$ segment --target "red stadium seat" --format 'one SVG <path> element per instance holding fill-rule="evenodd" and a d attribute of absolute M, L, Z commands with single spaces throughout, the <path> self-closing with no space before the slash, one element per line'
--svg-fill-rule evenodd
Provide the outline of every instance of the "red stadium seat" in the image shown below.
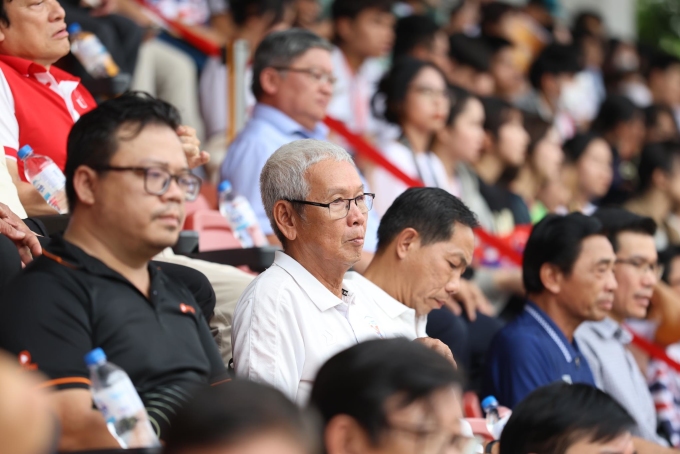
<path fill-rule="evenodd" d="M 463 393 L 463 403 L 464 413 L 465 417 L 470 418 L 484 418 L 479 399 L 476 393 L 471 391 Z"/>
<path fill-rule="evenodd" d="M 211 206 L 205 197 L 200 193 L 196 200 L 191 202 L 185 202 L 185 221 L 183 229 L 186 230 L 192 230 L 187 227 L 187 222 L 190 216 L 197 211 L 202 210 L 210 210 Z"/>
<path fill-rule="evenodd" d="M 217 250 L 241 248 L 241 244 L 235 236 L 227 220 L 217 210 L 204 210 L 197 210 L 187 217 L 185 224 L 185 229 L 190 230 L 194 230 L 199 232 L 199 251 L 203 252 Z"/>

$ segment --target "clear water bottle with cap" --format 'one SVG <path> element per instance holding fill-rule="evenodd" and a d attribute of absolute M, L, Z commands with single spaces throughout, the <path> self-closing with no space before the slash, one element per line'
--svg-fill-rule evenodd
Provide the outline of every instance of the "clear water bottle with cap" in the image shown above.
<path fill-rule="evenodd" d="M 120 71 L 107 49 L 95 34 L 83 30 L 79 23 L 72 23 L 67 28 L 71 42 L 71 51 L 78 60 L 90 75 L 96 79 L 112 77 L 116 76 Z"/>
<path fill-rule="evenodd" d="M 486 415 L 486 425 L 489 432 L 495 439 L 500 439 L 501 434 L 506 423 L 510 416 L 511 411 L 508 411 L 502 418 L 499 413 L 499 404 L 497 400 L 494 396 L 488 396 L 480 403 Z"/>
<path fill-rule="evenodd" d="M 124 449 L 133 448 L 156 447 L 161 446 L 153 429 L 143 404 L 132 382 L 124 370 L 107 361 L 107 357 L 101 348 L 97 348 L 85 355 L 85 361 L 90 371 L 91 387 L 94 402 L 105 418 L 109 430 Z"/>
<path fill-rule="evenodd" d="M 65 176 L 52 159 L 46 156 L 35 154 L 30 145 L 25 145 L 18 150 L 18 157 L 23 161 L 25 178 L 34 186 L 49 205 L 61 214 L 68 213 L 68 205 L 65 190 Z"/>
<path fill-rule="evenodd" d="M 260 227 L 256 216 L 251 206 L 246 198 L 233 192 L 232 186 L 230 182 L 225 180 L 218 186 L 219 198 L 219 209 L 221 213 L 229 222 L 236 237 L 244 248 L 267 246 L 268 242 Z"/>

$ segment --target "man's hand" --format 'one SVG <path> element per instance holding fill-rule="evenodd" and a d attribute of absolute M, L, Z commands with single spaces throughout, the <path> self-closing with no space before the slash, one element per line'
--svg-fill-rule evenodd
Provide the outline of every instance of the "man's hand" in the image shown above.
<path fill-rule="evenodd" d="M 489 316 L 494 316 L 494 311 L 492 306 L 488 301 L 483 293 L 475 283 L 469 280 L 461 279 L 460 284 L 460 290 L 454 296 L 454 301 L 449 300 L 446 304 L 447 308 L 457 315 L 461 315 L 463 309 L 464 309 L 470 322 L 476 319 L 476 311 Z"/>
<path fill-rule="evenodd" d="M 196 134 L 196 130 L 190 126 L 180 125 L 176 131 L 182 143 L 185 154 L 190 168 L 192 169 L 208 163 L 210 159 L 210 156 L 208 152 L 200 150 L 200 145 L 201 143 Z"/>
<path fill-rule="evenodd" d="M 449 347 L 438 339 L 428 337 L 416 338 L 415 341 L 420 343 L 426 347 L 433 350 L 443 356 L 456 368 L 457 368 L 456 362 Z"/>
<path fill-rule="evenodd" d="M 18 250 L 22 263 L 24 266 L 32 261 L 34 256 L 41 255 L 42 249 L 36 235 L 26 226 L 22 220 L 5 205 L 0 202 L 0 234 L 4 235 L 14 242 Z"/>

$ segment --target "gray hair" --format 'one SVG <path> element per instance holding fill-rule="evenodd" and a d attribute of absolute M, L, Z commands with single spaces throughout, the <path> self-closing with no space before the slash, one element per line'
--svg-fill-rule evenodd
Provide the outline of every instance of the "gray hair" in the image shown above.
<path fill-rule="evenodd" d="M 332 51 L 333 47 L 328 41 L 307 30 L 294 28 L 288 30 L 276 32 L 270 34 L 264 38 L 257 48 L 254 55 L 252 68 L 253 72 L 252 81 L 252 92 L 258 101 L 263 93 L 260 77 L 263 70 L 270 67 L 289 67 L 293 61 L 311 49 L 316 48 Z"/>
<path fill-rule="evenodd" d="M 273 214 L 273 209 L 276 202 L 280 200 L 304 200 L 308 197 L 310 190 L 306 175 L 307 170 L 313 165 L 324 160 L 334 160 L 338 162 L 348 162 L 354 165 L 354 161 L 346 150 L 330 142 L 313 139 L 303 139 L 291 142 L 281 147 L 268 159 L 263 168 L 260 177 L 260 188 L 263 205 L 272 228 L 277 237 L 284 244 L 285 238 L 276 224 Z"/>

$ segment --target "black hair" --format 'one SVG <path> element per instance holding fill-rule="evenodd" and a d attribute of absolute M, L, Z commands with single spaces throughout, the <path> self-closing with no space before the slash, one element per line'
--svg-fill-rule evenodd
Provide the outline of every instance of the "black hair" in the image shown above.
<path fill-rule="evenodd" d="M 361 343 L 339 353 L 327 361 L 318 372 L 311 394 L 310 404 L 320 411 L 326 425 L 337 415 L 343 414 L 352 417 L 366 432 L 374 444 L 378 445 L 380 436 L 389 427 L 386 412 L 386 402 L 397 395 L 400 399 L 400 407 L 403 408 L 417 401 L 430 397 L 435 392 L 446 387 L 461 385 L 461 379 L 458 372 L 443 356 L 420 344 L 403 338 L 396 338 L 385 340 L 373 340 Z"/>
<path fill-rule="evenodd" d="M 481 99 L 485 113 L 484 130 L 492 134 L 497 139 L 502 126 L 511 120 L 513 112 L 521 112 L 521 110 L 501 98 L 495 97 L 483 97 Z"/>
<path fill-rule="evenodd" d="M 389 72 L 380 81 L 376 92 L 372 99 L 371 106 L 373 112 L 376 117 L 381 117 L 393 124 L 400 125 L 401 118 L 403 113 L 403 103 L 405 99 L 410 85 L 417 76 L 420 71 L 425 68 L 431 68 L 437 71 L 446 81 L 446 78 L 440 69 L 434 64 L 430 62 L 406 56 L 395 62 Z M 384 111 L 381 112 L 378 108 L 378 100 L 384 101 Z"/>
<path fill-rule="evenodd" d="M 580 158 L 592 142 L 598 139 L 603 139 L 598 133 L 590 132 L 578 133 L 564 143 L 563 148 L 567 162 L 576 163 Z"/>
<path fill-rule="evenodd" d="M 541 269 L 544 264 L 552 264 L 558 267 L 564 274 L 569 275 L 581 252 L 583 239 L 600 233 L 602 226 L 599 220 L 579 213 L 571 213 L 565 216 L 550 214 L 534 226 L 526 245 L 523 257 L 523 281 L 527 294 L 534 294 L 541 293 L 545 288 L 540 276 Z"/>
<path fill-rule="evenodd" d="M 395 29 L 395 39 L 392 56 L 394 61 L 410 54 L 417 47 L 422 46 L 430 49 L 440 28 L 438 24 L 433 19 L 428 16 L 422 15 L 411 15 L 399 19 L 396 24 Z"/>
<path fill-rule="evenodd" d="M 174 131 L 181 123 L 180 115 L 177 109 L 170 104 L 142 92 L 128 92 L 118 97 L 106 101 L 93 110 L 83 115 L 74 125 L 69 134 L 67 144 L 67 157 L 65 168 L 66 184 L 65 188 L 70 210 L 74 209 L 77 204 L 77 197 L 73 184 L 74 172 L 81 166 L 86 166 L 94 168 L 108 165 L 118 149 L 121 141 L 131 140 L 138 136 L 144 128 L 150 125 L 166 126 Z M 119 133 L 125 126 L 134 128 L 122 138 Z"/>
<path fill-rule="evenodd" d="M 292 0 L 229 0 L 229 10 L 235 24 L 242 27 L 250 17 L 261 17 L 273 13 L 271 20 L 271 25 L 281 22 L 284 16 L 286 5 Z"/>
<path fill-rule="evenodd" d="M 458 86 L 450 85 L 449 90 L 451 93 L 451 102 L 449 114 L 447 120 L 447 125 L 451 126 L 454 124 L 457 118 L 464 110 L 470 100 L 474 99 L 478 99 L 478 97 L 469 91 Z"/>
<path fill-rule="evenodd" d="M 489 34 L 488 28 L 498 24 L 506 14 L 512 13 L 517 11 L 516 7 L 505 2 L 494 1 L 482 4 L 480 11 L 481 15 L 480 24 L 480 28 L 483 34 Z"/>
<path fill-rule="evenodd" d="M 653 143 L 645 145 L 641 153 L 640 160 L 638 167 L 639 186 L 639 190 L 642 194 L 649 189 L 653 183 L 653 177 L 654 171 L 658 169 L 669 175 L 672 173 L 674 164 L 680 157 L 680 144 L 673 142 L 667 142 L 663 143 Z"/>
<path fill-rule="evenodd" d="M 464 66 L 468 66 L 480 72 L 488 72 L 492 55 L 490 50 L 480 38 L 474 38 L 461 33 L 449 36 L 449 58 L 459 65 Z"/>
<path fill-rule="evenodd" d="M 652 54 L 645 71 L 645 75 L 648 79 L 653 72 L 658 71 L 665 71 L 671 67 L 675 65 L 680 65 L 680 58 L 671 54 L 661 51 L 657 51 Z"/>
<path fill-rule="evenodd" d="M 610 442 L 636 427 L 634 420 L 618 402 L 607 394 L 596 388 L 586 384 L 568 384 L 561 381 L 537 389 L 531 393 L 515 407 L 503 431 L 500 441 L 500 454 L 521 454 L 540 453 L 563 454 L 574 444 L 582 440 L 594 442 Z"/>
<path fill-rule="evenodd" d="M 429 187 L 427 188 L 410 188 L 397 197 L 381 219 L 378 229 L 378 252 L 383 251 L 405 229 L 412 228 L 418 232 L 422 245 L 443 241 L 448 241 L 454 233 L 454 225 L 458 223 L 474 229 L 479 225 L 474 213 L 459 199 L 448 192 L 438 188 Z"/>
<path fill-rule="evenodd" d="M 493 36 L 486 36 L 482 38 L 485 45 L 487 46 L 491 53 L 494 56 L 502 50 L 506 48 L 513 48 L 513 43 L 506 39 L 501 37 Z"/>
<path fill-rule="evenodd" d="M 672 270 L 672 263 L 674 259 L 680 255 L 680 246 L 674 246 L 670 246 L 659 254 L 659 261 L 663 266 L 663 273 L 661 278 L 665 283 L 670 284 L 669 280 L 669 276 Z"/>
<path fill-rule="evenodd" d="M 369 9 L 376 9 L 382 12 L 391 12 L 395 2 L 395 0 L 334 0 L 331 9 L 331 17 L 335 20 L 342 18 L 354 19 L 362 12 Z"/>
<path fill-rule="evenodd" d="M 195 393 L 189 402 L 173 418 L 171 422 L 173 430 L 167 436 L 164 454 L 187 453 L 200 447 L 211 447 L 238 443 L 245 439 L 273 431 L 284 434 L 311 450 L 320 444 L 317 439 L 320 427 L 313 412 L 302 410 L 278 390 L 268 385 L 242 380 L 234 380 L 223 385 L 202 388 Z"/>
<path fill-rule="evenodd" d="M 575 35 L 579 35 L 582 33 L 591 33 L 591 30 L 588 29 L 588 21 L 592 19 L 600 23 L 603 23 L 602 16 L 596 12 L 587 10 L 585 10 L 578 13 L 574 19 L 572 29 Z"/>
<path fill-rule="evenodd" d="M 592 216 L 596 218 L 602 223 L 602 234 L 606 235 L 612 245 L 615 252 L 618 252 L 619 246 L 618 239 L 618 235 L 625 232 L 638 233 L 653 236 L 656 232 L 657 226 L 655 221 L 651 218 L 638 215 L 620 207 L 604 207 L 597 210 Z"/>
<path fill-rule="evenodd" d="M 613 131 L 619 124 L 637 119 L 642 117 L 642 110 L 633 103 L 628 97 L 621 95 L 608 95 L 601 105 L 598 113 L 591 126 L 592 130 L 601 134 L 606 134 Z"/>
<path fill-rule="evenodd" d="M 659 120 L 660 115 L 665 114 L 669 116 L 673 121 L 674 127 L 675 125 L 676 135 L 680 134 L 674 112 L 672 108 L 664 104 L 652 104 L 644 109 L 645 127 L 649 129 L 655 127 Z"/>
<path fill-rule="evenodd" d="M 532 86 L 538 90 L 541 90 L 541 83 L 542 79 L 545 74 L 555 75 L 566 74 L 577 74 L 582 68 L 580 51 L 576 46 L 553 43 L 545 47 L 531 65 L 529 72 L 529 79 Z"/>
<path fill-rule="evenodd" d="M 537 146 L 546 136 L 553 126 L 552 124 L 544 120 L 538 115 L 525 112 L 524 114 L 523 125 L 528 134 L 530 139 L 527 151 L 528 155 L 532 156 Z"/>

